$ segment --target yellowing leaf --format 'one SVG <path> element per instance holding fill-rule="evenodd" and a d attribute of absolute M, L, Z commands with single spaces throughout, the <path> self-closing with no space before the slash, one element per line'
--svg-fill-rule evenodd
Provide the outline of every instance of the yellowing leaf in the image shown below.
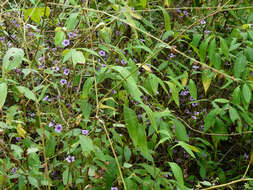
<path fill-rule="evenodd" d="M 49 17 L 50 13 L 50 8 L 48 7 L 38 7 L 34 8 L 26 9 L 24 12 L 24 17 L 26 22 L 29 16 L 31 19 L 32 20 L 37 24 L 39 24 L 40 21 L 42 16 L 46 15 L 46 17 Z"/>
<path fill-rule="evenodd" d="M 206 69 L 202 74 L 202 81 L 205 93 L 206 93 L 208 89 L 210 86 L 212 79 L 215 74 L 213 73 L 208 69 Z"/>
<path fill-rule="evenodd" d="M 22 137 L 23 138 L 25 138 L 25 136 L 27 132 L 23 129 L 21 124 L 18 124 L 17 127 L 17 131 L 18 135 Z"/>
<path fill-rule="evenodd" d="M 142 68 L 149 72 L 153 72 L 152 71 L 150 67 L 146 65 L 142 65 Z M 139 66 L 142 64 L 137 64 Z"/>
<path fill-rule="evenodd" d="M 183 74 L 183 77 L 181 79 L 181 83 L 183 87 L 185 87 L 187 83 L 188 79 L 188 74 L 186 70 Z"/>
<path fill-rule="evenodd" d="M 103 109 L 111 109 L 115 111 L 116 111 L 116 109 L 110 106 L 104 105 L 105 104 L 100 104 L 100 108 Z"/>

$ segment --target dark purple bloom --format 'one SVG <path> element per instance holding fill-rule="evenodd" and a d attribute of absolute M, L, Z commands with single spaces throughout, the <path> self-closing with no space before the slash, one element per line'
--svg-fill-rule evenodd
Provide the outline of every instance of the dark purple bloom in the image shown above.
<path fill-rule="evenodd" d="M 67 80 L 65 79 L 61 79 L 60 82 L 63 86 L 64 85 L 67 83 Z"/>
<path fill-rule="evenodd" d="M 11 172 L 12 170 L 12 173 L 16 173 L 16 168 L 12 168 Z"/>
<path fill-rule="evenodd" d="M 201 130 L 204 130 L 205 126 L 204 128 L 204 125 L 202 125 L 200 126 Z"/>
<path fill-rule="evenodd" d="M 5 40 L 5 37 L 1 37 L 0 40 L 2 42 L 6 41 Z"/>
<path fill-rule="evenodd" d="M 64 46 L 65 47 L 69 45 L 70 43 L 70 41 L 66 39 L 62 42 L 63 47 Z"/>
<path fill-rule="evenodd" d="M 68 34 L 69 38 L 73 38 L 74 36 L 72 32 L 69 32 Z"/>
<path fill-rule="evenodd" d="M 118 190 L 118 188 L 116 187 L 111 187 L 111 190 Z"/>
<path fill-rule="evenodd" d="M 84 135 L 88 135 L 89 131 L 87 130 L 82 130 L 82 134 Z"/>
<path fill-rule="evenodd" d="M 99 50 L 99 55 L 103 57 L 105 56 L 105 51 L 101 50 L 100 52 Z"/>
<path fill-rule="evenodd" d="M 104 64 L 102 64 L 101 67 L 104 68 L 107 66 Z"/>
<path fill-rule="evenodd" d="M 126 63 L 126 61 L 122 59 L 121 62 L 121 64 L 125 65 Z"/>
<path fill-rule="evenodd" d="M 31 37 L 35 35 L 33 32 L 30 32 L 27 34 Z"/>
<path fill-rule="evenodd" d="M 197 107 L 199 105 L 196 103 L 192 103 L 193 108 L 194 107 Z"/>
<path fill-rule="evenodd" d="M 16 139 L 19 143 L 21 141 L 21 137 L 16 137 Z"/>
<path fill-rule="evenodd" d="M 120 31 L 116 31 L 116 35 L 120 35 Z"/>
<path fill-rule="evenodd" d="M 191 95 L 190 100 L 190 101 L 194 101 L 194 99 Z"/>
<path fill-rule="evenodd" d="M 70 70 L 65 68 L 64 71 L 64 75 L 69 75 L 70 71 Z"/>
<path fill-rule="evenodd" d="M 189 13 L 187 11 L 183 11 L 183 13 L 186 17 Z"/>
<path fill-rule="evenodd" d="M 56 126 L 55 124 L 55 131 L 59 133 L 62 131 L 62 125 L 61 124 L 57 124 Z"/>

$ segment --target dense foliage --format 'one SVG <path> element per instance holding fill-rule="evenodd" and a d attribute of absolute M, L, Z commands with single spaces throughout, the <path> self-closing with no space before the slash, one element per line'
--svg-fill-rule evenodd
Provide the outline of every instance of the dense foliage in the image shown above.
<path fill-rule="evenodd" d="M 168 189 L 207 189 L 212 188 L 253 189 L 251 162 L 253 158 L 252 150 L 253 106 L 252 100 L 253 80 L 253 7 L 250 0 L 229 0 L 225 1 L 197 0 L 180 1 L 166 0 L 155 1 L 139 0 L 103 0 L 99 1 L 63 0 L 56 1 L 40 0 L 7 0 L 0 4 L 0 126 L 0 189 L 127 189 L 131 190 Z"/>

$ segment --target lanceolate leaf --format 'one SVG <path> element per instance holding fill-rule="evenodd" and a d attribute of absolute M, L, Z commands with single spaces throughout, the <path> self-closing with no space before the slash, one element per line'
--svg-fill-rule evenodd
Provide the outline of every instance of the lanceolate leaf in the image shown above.
<path fill-rule="evenodd" d="M 127 129 L 130 137 L 134 144 L 136 148 L 137 146 L 146 156 L 148 153 L 147 143 L 146 132 L 144 126 L 143 126 L 138 123 L 138 119 L 134 111 L 130 108 L 128 108 L 125 104 L 124 106 L 124 121 L 125 119 Z"/>
<path fill-rule="evenodd" d="M 0 110 L 1 110 L 6 100 L 7 94 L 7 90 L 8 88 L 6 83 L 1 83 L 0 86 Z"/>
<path fill-rule="evenodd" d="M 197 100 L 197 88 L 193 80 L 191 79 L 190 78 L 189 85 L 189 89 L 191 96 L 195 99 L 193 100 Z"/>
<path fill-rule="evenodd" d="M 179 187 L 181 188 L 179 189 L 184 189 L 184 185 L 183 174 L 181 169 L 177 164 L 173 162 L 169 162 L 169 164 L 176 179 Z"/>
<path fill-rule="evenodd" d="M 23 94 L 25 97 L 34 101 L 36 101 L 36 97 L 34 93 L 29 89 L 23 86 L 18 86 L 17 88 L 21 94 Z"/>

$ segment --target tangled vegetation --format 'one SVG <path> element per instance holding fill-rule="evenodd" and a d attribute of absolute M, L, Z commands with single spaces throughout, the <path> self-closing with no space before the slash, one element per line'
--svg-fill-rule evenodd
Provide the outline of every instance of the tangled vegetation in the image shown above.
<path fill-rule="evenodd" d="M 253 157 L 252 149 L 253 117 L 252 91 L 253 87 L 253 6 L 250 0 L 228 0 L 224 1 L 198 0 L 162 0 L 158 1 L 138 0 L 60 0 L 56 1 L 42 0 L 4 0 L 0 5 L 0 122 L 0 189 L 93 189 L 157 190 L 162 189 L 253 189 L 253 172 L 250 168 Z"/>

